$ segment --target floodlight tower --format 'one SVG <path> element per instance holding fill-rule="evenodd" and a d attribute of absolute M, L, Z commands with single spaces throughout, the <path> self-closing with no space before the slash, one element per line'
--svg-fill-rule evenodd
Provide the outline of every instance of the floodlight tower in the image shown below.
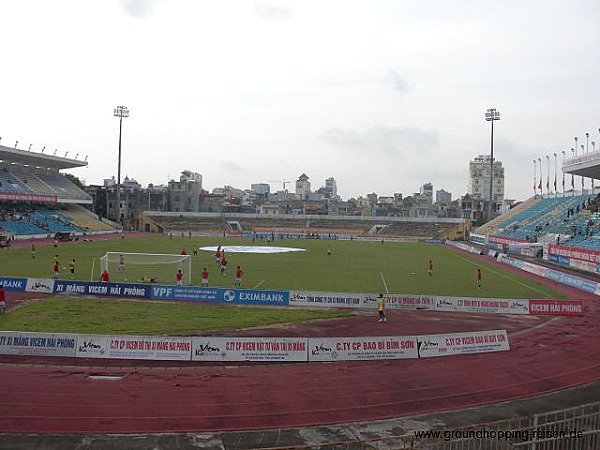
<path fill-rule="evenodd" d="M 121 154 L 122 132 L 122 124 L 123 118 L 129 118 L 129 109 L 125 106 L 117 106 L 114 110 L 114 116 L 119 118 L 119 133 L 118 156 L 118 169 L 117 178 L 116 201 L 116 210 L 117 222 L 121 225 L 120 208 L 120 194 L 121 160 Z"/>
<path fill-rule="evenodd" d="M 500 113 L 494 108 L 489 108 L 485 114 L 485 120 L 491 122 L 491 130 L 490 153 L 490 193 L 488 209 L 488 221 L 492 220 L 493 202 L 494 195 L 493 190 L 493 174 L 494 162 L 493 145 L 494 141 L 493 139 L 494 121 L 500 120 Z"/>

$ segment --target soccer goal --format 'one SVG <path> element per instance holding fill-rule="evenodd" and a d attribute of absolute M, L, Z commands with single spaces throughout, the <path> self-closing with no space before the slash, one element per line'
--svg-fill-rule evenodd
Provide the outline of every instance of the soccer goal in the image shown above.
<path fill-rule="evenodd" d="M 183 274 L 183 284 L 190 285 L 192 280 L 191 255 L 136 253 L 108 252 L 102 257 L 93 263 L 91 281 L 98 281 L 104 270 L 108 271 L 111 282 L 148 283 L 175 284 L 177 271 L 181 270 Z"/>

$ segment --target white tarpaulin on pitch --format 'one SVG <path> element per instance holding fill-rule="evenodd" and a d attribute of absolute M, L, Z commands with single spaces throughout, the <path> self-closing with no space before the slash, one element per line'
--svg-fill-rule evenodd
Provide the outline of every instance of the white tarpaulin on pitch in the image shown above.
<path fill-rule="evenodd" d="M 259 246 L 222 246 L 221 249 L 227 253 L 252 253 L 269 254 L 276 253 L 295 252 L 299 252 L 306 251 L 305 249 L 288 247 Z M 218 247 L 214 246 L 200 247 L 199 250 L 206 251 L 216 252 Z"/>

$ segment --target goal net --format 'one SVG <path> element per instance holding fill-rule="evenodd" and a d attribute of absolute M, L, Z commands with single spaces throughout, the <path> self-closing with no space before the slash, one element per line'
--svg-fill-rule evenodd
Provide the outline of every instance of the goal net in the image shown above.
<path fill-rule="evenodd" d="M 96 281 L 100 280 L 101 275 L 105 270 L 109 272 L 111 282 L 148 283 L 171 284 L 176 284 L 176 275 L 180 269 L 183 275 L 183 284 L 190 285 L 192 277 L 191 259 L 190 255 L 159 254 L 139 253 L 107 252 L 103 257 L 99 258 L 99 264 L 94 264 L 95 268 L 92 271 L 92 280 Z"/>

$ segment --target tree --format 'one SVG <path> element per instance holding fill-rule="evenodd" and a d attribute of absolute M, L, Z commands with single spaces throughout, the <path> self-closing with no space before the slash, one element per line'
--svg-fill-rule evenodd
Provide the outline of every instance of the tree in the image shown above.
<path fill-rule="evenodd" d="M 70 181 L 81 189 L 83 190 L 85 187 L 82 181 L 77 177 L 71 174 L 67 173 L 65 173 L 64 176 Z"/>

